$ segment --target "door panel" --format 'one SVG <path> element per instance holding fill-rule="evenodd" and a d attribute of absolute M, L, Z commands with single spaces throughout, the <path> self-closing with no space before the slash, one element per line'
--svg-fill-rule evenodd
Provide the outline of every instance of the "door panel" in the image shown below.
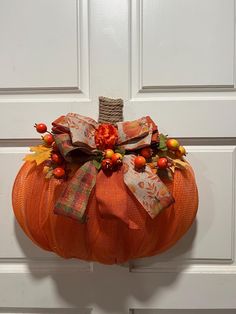
<path fill-rule="evenodd" d="M 141 90 L 157 89 L 184 88 L 213 87 L 217 88 L 234 86 L 234 1 L 214 0 L 201 1 L 195 0 L 185 1 L 187 0 L 141 0 L 140 5 L 140 60 L 141 84 Z"/>
<path fill-rule="evenodd" d="M 49 3 L 46 1 L 35 2 L 24 0 L 20 2 L 12 1 L 1 1 L 1 10 L 0 17 L 3 27 L 0 34 L 2 48 L 0 66 L 2 70 L 0 80 L 1 89 L 10 89 L 59 88 L 76 88 L 77 84 L 77 70 L 79 65 L 77 63 L 77 48 L 76 44 L 77 28 L 76 29 L 77 20 L 76 1 L 50 1 Z"/>
<path fill-rule="evenodd" d="M 85 0 L 83 9 L 80 1 L 70 0 L 65 2 L 64 0 L 57 1 L 55 0 L 35 2 L 24 0 L 20 2 L 12 0 L 9 1 L 1 0 L 1 9 L 0 13 L 1 25 L 0 35 L 1 39 L 1 53 L 0 66 L 2 70 L 0 76 L 0 92 L 20 92 L 24 93 L 57 91 L 83 92 L 82 89 L 81 75 L 87 76 L 86 69 L 88 57 L 88 51 L 85 47 L 87 43 L 87 38 L 82 38 L 82 30 L 86 36 L 87 21 Z"/>
<path fill-rule="evenodd" d="M 0 105 L 1 109 L 0 138 L 0 205 L 0 313 L 92 313 L 173 314 L 184 313 L 189 314 L 232 313 L 236 310 L 235 215 L 235 150 L 236 144 L 235 107 L 235 17 L 233 0 L 130 0 L 60 0 L 34 1 L 0 0 Z M 75 260 L 64 260 L 38 248 L 28 239 L 15 221 L 11 206 L 11 190 L 14 178 L 30 145 L 38 143 L 38 136 L 33 127 L 35 122 L 44 122 L 48 124 L 59 116 L 68 112 L 76 112 L 96 119 L 98 115 L 98 99 L 101 95 L 111 97 L 120 97 L 124 99 L 124 120 L 132 120 L 148 114 L 157 122 L 160 132 L 179 138 L 187 144 L 188 158 L 195 170 L 199 191 L 200 204 L 196 221 L 186 235 L 169 251 L 158 256 L 132 261 L 126 265 L 108 266 Z"/>

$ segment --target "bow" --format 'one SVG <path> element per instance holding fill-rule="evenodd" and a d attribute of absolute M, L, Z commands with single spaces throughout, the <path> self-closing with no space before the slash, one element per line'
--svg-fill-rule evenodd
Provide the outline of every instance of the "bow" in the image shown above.
<path fill-rule="evenodd" d="M 76 160 L 81 164 L 65 188 L 58 200 L 54 208 L 55 213 L 65 215 L 83 221 L 85 218 L 85 213 L 92 191 L 94 191 L 99 211 L 102 217 L 115 217 L 120 219 L 133 229 L 139 229 L 138 225 L 129 219 L 126 209 L 127 205 L 127 195 L 131 193 L 153 219 L 159 212 L 172 204 L 174 200 L 167 188 L 157 175 L 153 173 L 148 165 L 143 172 L 139 172 L 134 169 L 134 162 L 135 156 L 132 151 L 149 145 L 153 142 L 157 141 L 158 136 L 157 127 L 149 116 L 134 121 L 120 122 L 116 124 L 118 135 L 117 145 L 130 153 L 123 157 L 123 164 L 120 170 L 113 172 L 111 176 L 107 176 L 103 171 L 98 171 L 92 162 L 96 158 L 97 149 L 95 141 L 95 133 L 99 125 L 95 120 L 78 114 L 70 113 L 59 118 L 53 122 L 53 129 L 55 140 L 60 151 L 66 161 L 70 162 Z M 115 198 L 119 194 L 119 201 Z"/>

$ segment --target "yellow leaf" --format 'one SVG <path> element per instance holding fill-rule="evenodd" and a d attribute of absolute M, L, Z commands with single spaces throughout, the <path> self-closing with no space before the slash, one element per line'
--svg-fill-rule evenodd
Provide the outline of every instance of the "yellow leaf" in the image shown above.
<path fill-rule="evenodd" d="M 39 165 L 46 160 L 47 160 L 50 158 L 51 152 L 52 149 L 50 147 L 46 147 L 42 145 L 40 145 L 36 146 L 30 147 L 30 151 L 34 153 L 33 154 L 29 154 L 25 156 L 24 161 L 28 161 L 32 162 L 35 161 L 37 165 Z"/>
<path fill-rule="evenodd" d="M 175 167 L 181 169 L 186 169 L 188 167 L 188 163 L 183 161 L 179 159 L 174 159 L 173 162 Z"/>

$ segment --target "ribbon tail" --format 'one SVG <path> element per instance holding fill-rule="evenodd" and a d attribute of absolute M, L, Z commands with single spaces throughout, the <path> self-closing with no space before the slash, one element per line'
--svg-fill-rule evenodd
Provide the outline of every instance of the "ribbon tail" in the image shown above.
<path fill-rule="evenodd" d="M 165 185 L 156 174 L 153 174 L 150 168 L 147 165 L 144 171 L 139 172 L 134 169 L 134 163 L 135 155 L 128 155 L 123 157 L 124 170 L 124 181 L 128 188 L 151 217 L 151 218 L 155 218 L 162 210 L 170 206 L 174 201 L 173 197 Z"/>
<path fill-rule="evenodd" d="M 97 171 L 95 167 L 92 162 L 93 161 L 88 161 L 79 168 L 76 172 L 73 177 L 68 184 L 58 200 L 55 205 L 54 212 L 56 214 L 67 216 L 83 222 L 84 220 L 84 216 L 91 192 L 96 182 Z"/>

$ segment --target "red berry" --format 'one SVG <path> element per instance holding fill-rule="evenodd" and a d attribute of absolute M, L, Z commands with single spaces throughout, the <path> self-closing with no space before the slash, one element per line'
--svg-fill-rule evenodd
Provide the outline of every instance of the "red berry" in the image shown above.
<path fill-rule="evenodd" d="M 157 165 L 159 169 L 166 169 L 168 166 L 168 159 L 164 157 L 160 158 L 159 158 L 157 162 Z"/>
<path fill-rule="evenodd" d="M 43 123 L 37 123 L 39 124 L 35 124 L 35 127 L 38 133 L 45 133 L 47 130 L 47 126 Z"/>
<path fill-rule="evenodd" d="M 61 164 L 63 161 L 63 159 L 61 155 L 54 153 L 53 153 L 51 157 L 51 159 L 54 163 L 59 164 Z"/>
<path fill-rule="evenodd" d="M 134 160 L 135 168 L 139 169 L 143 168 L 146 164 L 146 159 L 142 156 L 136 156 Z"/>
<path fill-rule="evenodd" d="M 107 170 L 111 170 L 112 168 L 112 163 L 111 159 L 106 158 L 102 160 L 102 165 L 101 163 L 102 169 L 106 171 Z"/>
<path fill-rule="evenodd" d="M 145 158 L 147 159 L 151 157 L 152 155 L 152 149 L 150 147 L 146 147 L 142 149 L 141 150 L 140 154 Z"/>
<path fill-rule="evenodd" d="M 50 134 L 46 134 L 44 137 L 43 135 L 43 141 L 44 141 L 46 145 L 51 146 L 51 145 L 54 141 L 54 139 L 53 135 L 49 133 Z"/>
<path fill-rule="evenodd" d="M 63 168 L 59 167 L 55 168 L 53 171 L 53 175 L 57 178 L 62 178 L 65 174 L 65 170 Z"/>
<path fill-rule="evenodd" d="M 114 165 L 121 165 L 122 163 L 123 156 L 119 153 L 114 153 L 111 158 L 113 166 Z"/>

